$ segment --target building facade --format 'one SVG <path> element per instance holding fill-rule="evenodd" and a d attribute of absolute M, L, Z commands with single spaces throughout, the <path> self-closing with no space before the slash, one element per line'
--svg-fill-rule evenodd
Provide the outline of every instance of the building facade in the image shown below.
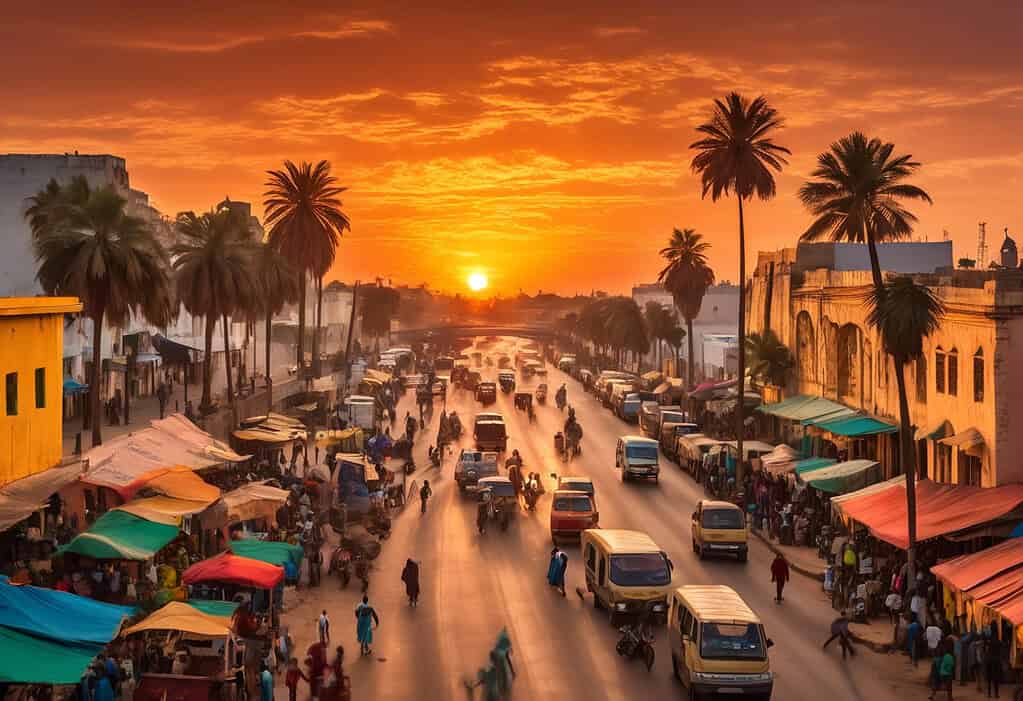
<path fill-rule="evenodd" d="M 58 464 L 62 456 L 62 407 L 63 381 L 61 361 L 65 315 L 80 312 L 81 305 L 76 298 L 52 297 L 2 297 L 0 301 L 0 486 L 46 470 Z"/>
<path fill-rule="evenodd" d="M 1015 270 L 953 270 L 950 245 L 943 241 L 935 244 L 888 244 L 880 249 L 915 246 L 917 281 L 930 287 L 947 308 L 939 329 L 925 341 L 923 357 L 905 368 L 918 471 L 937 482 L 990 486 L 1023 481 L 1023 464 L 1017 458 L 1023 448 L 1023 428 L 1013 424 L 1023 416 L 1023 291 L 1023 273 Z M 837 269 L 816 266 L 828 258 L 816 251 L 806 256 L 803 248 L 761 253 L 748 290 L 749 332 L 771 328 L 790 349 L 795 365 L 786 394 L 818 395 L 896 424 L 900 416 L 895 369 L 890 357 L 883 352 L 878 334 L 866 321 L 865 296 L 873 286 L 869 269 Z M 896 434 L 880 437 L 877 459 L 897 475 L 899 459 Z M 934 246 L 936 250 L 918 250 L 922 246 Z"/>

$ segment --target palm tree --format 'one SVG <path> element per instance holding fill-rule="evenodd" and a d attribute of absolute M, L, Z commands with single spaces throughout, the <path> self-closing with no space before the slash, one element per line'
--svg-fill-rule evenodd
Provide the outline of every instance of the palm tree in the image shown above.
<path fill-rule="evenodd" d="M 285 304 L 294 303 L 299 297 L 298 276 L 286 259 L 267 243 L 259 245 L 256 271 L 259 293 L 255 298 L 254 311 L 265 317 L 265 362 L 268 412 L 273 409 L 271 357 L 272 317 L 281 312 Z"/>
<path fill-rule="evenodd" d="M 654 342 L 656 350 L 656 361 L 658 368 L 662 365 L 661 351 L 662 347 L 663 335 L 670 323 L 670 319 L 662 305 L 654 301 L 648 301 L 645 305 L 643 311 L 644 320 L 646 325 L 649 340 Z"/>
<path fill-rule="evenodd" d="M 641 369 L 641 356 L 647 353 L 650 347 L 645 320 L 637 303 L 630 297 L 619 296 L 610 298 L 605 319 L 605 325 L 611 344 L 621 353 L 632 352 L 637 361 Z"/>
<path fill-rule="evenodd" d="M 778 387 L 784 387 L 787 381 L 788 374 L 793 366 L 793 359 L 787 346 L 781 341 L 773 330 L 768 329 L 762 334 L 756 332 L 746 337 L 745 349 L 751 379 L 760 378 Z"/>
<path fill-rule="evenodd" d="M 920 166 L 910 155 L 892 156 L 895 145 L 855 132 L 832 144 L 829 151 L 818 155 L 818 165 L 812 174 L 813 180 L 806 183 L 799 190 L 800 201 L 816 218 L 800 239 L 813 242 L 822 238 L 867 244 L 875 291 L 884 289 L 876 245 L 880 242 L 905 239 L 910 236 L 916 217 L 904 207 L 900 200 L 919 200 L 932 203 L 930 196 L 921 188 L 905 182 Z"/>
<path fill-rule="evenodd" d="M 916 509 L 915 486 L 916 474 L 912 464 L 913 452 L 909 410 L 905 379 L 905 367 L 908 362 L 918 359 L 923 354 L 923 341 L 936 330 L 945 311 L 944 306 L 929 288 L 915 283 L 911 277 L 900 276 L 871 291 L 867 299 L 868 309 L 868 322 L 878 330 L 885 351 L 893 357 L 900 404 L 900 436 L 901 458 L 905 471 L 907 499 L 908 535 L 907 561 L 909 581 L 915 581 Z"/>
<path fill-rule="evenodd" d="M 337 197 L 348 188 L 337 186 L 337 178 L 331 175 L 329 161 L 321 160 L 315 166 L 303 161 L 298 167 L 292 161 L 285 161 L 283 170 L 269 170 L 265 194 L 265 222 L 269 229 L 269 243 L 290 262 L 299 273 L 299 334 L 297 352 L 299 376 L 304 376 L 304 347 L 306 304 L 306 274 L 310 273 L 317 278 L 317 317 L 322 313 L 322 280 L 333 264 L 342 233 L 351 229 L 349 217 L 342 211 L 342 201 Z M 314 370 L 319 371 L 319 330 L 318 325 L 313 340 Z"/>
<path fill-rule="evenodd" d="M 782 120 L 762 95 L 751 101 L 732 91 L 724 100 L 716 100 L 711 120 L 697 128 L 705 137 L 690 146 L 698 152 L 690 167 L 701 176 L 703 197 L 709 195 L 714 202 L 722 195 L 734 194 L 738 201 L 739 225 L 739 283 L 740 287 L 738 337 L 745 340 L 745 239 L 743 202 L 756 196 L 763 200 L 771 199 L 777 193 L 773 170 L 780 172 L 790 151 L 772 142 L 772 133 L 782 125 Z M 745 353 L 738 352 L 738 392 L 736 409 L 737 459 L 736 485 L 743 485 L 743 454 L 745 366 Z"/>
<path fill-rule="evenodd" d="M 676 307 L 686 322 L 686 335 L 688 339 L 688 363 L 687 384 L 691 389 L 695 384 L 694 369 L 695 365 L 694 346 L 693 321 L 699 314 L 706 291 L 715 281 L 714 273 L 707 263 L 706 254 L 711 245 L 702 240 L 702 236 L 689 227 L 680 231 L 677 227 L 673 231 L 668 245 L 659 252 L 668 262 L 658 275 L 658 280 L 672 296 Z"/>
<path fill-rule="evenodd" d="M 211 367 L 213 335 L 218 318 L 223 324 L 228 403 L 233 402 L 229 336 L 230 332 L 229 316 L 252 306 L 254 297 L 259 294 L 258 281 L 253 270 L 256 249 L 244 217 L 227 207 L 197 215 L 191 211 L 178 214 L 176 225 L 181 240 L 173 246 L 175 278 L 178 297 L 188 312 L 205 318 L 205 345 L 203 365 L 203 389 L 200 410 L 206 413 L 212 405 L 211 389 L 212 379 Z"/>
<path fill-rule="evenodd" d="M 360 297 L 359 304 L 362 321 L 361 329 L 363 333 L 368 334 L 379 342 L 379 338 L 389 333 L 391 328 L 391 321 L 397 314 L 400 302 L 400 296 L 396 289 L 379 284 L 360 287 Z"/>
<path fill-rule="evenodd" d="M 122 327 L 132 316 L 139 315 L 155 326 L 166 326 L 174 316 L 167 270 L 169 266 L 166 252 L 143 220 L 126 214 L 126 201 L 110 186 L 93 189 L 84 177 L 76 177 L 63 187 L 53 180 L 32 199 L 25 215 L 32 231 L 34 253 L 39 266 L 37 277 L 46 294 L 78 296 L 83 304 L 83 313 L 93 321 L 93 356 L 90 383 L 90 407 L 93 446 L 102 444 L 100 397 L 102 381 L 102 338 L 104 323 Z"/>

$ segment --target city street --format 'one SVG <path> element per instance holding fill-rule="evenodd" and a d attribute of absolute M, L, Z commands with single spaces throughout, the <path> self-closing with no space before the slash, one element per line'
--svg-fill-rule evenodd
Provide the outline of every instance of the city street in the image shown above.
<path fill-rule="evenodd" d="M 355 634 L 356 586 L 342 592 L 333 577 L 285 617 L 301 654 L 312 640 L 319 609 L 326 608 L 331 616 L 334 642 L 344 643 L 355 699 L 457 698 L 463 679 L 482 665 L 498 631 L 506 625 L 514 645 L 513 661 L 519 674 L 515 687 L 516 698 L 669 698 L 684 693 L 672 676 L 669 648 L 663 627 L 658 630 L 656 666 L 649 673 L 640 662 L 620 659 L 614 650 L 618 632 L 609 625 L 606 613 L 594 609 L 589 594 L 582 601 L 572 590 L 585 585 L 578 545 L 569 545 L 568 596 L 563 599 L 544 579 L 551 545 L 549 526 L 550 494 L 543 497 L 535 514 L 521 510 L 506 533 L 495 528 L 480 536 L 475 529 L 475 500 L 461 495 L 452 479 L 453 456 L 448 456 L 440 469 L 425 469 L 428 441 L 417 439 L 415 480 L 429 479 L 435 491 L 427 514 L 420 517 L 418 499 L 394 521 L 394 531 L 374 565 L 369 595 L 381 618 L 372 657 L 359 658 Z M 901 658 L 880 656 L 858 647 L 858 656 L 845 663 L 836 646 L 821 650 L 834 614 L 825 602 L 818 583 L 794 573 L 782 605 L 774 604 L 769 568 L 773 554 L 753 539 L 748 563 L 697 559 L 690 547 L 690 514 L 703 491 L 673 463 L 663 459 L 660 484 L 621 483 L 613 463 L 616 437 L 639 430 L 618 420 L 568 376 L 549 366 L 550 396 L 563 381 L 585 432 L 582 456 L 565 465 L 554 453 L 553 436 L 565 419 L 552 402 L 538 408 L 535 425 L 513 407 L 512 396 L 500 393 L 493 409 L 504 414 L 510 438 L 508 451 L 519 449 L 527 470 L 588 475 L 594 480 L 602 527 L 646 530 L 674 561 L 676 583 L 725 583 L 735 588 L 761 617 L 775 645 L 770 652 L 777 699 L 895 699 L 896 687 L 885 678 L 885 669 L 902 668 Z M 407 556 L 421 561 L 423 594 L 418 609 L 408 608 L 399 574 Z M 469 428 L 478 407 L 467 390 L 449 391 L 447 409 L 455 409 Z M 414 402 L 409 392 L 400 406 L 399 422 Z M 482 368 L 484 379 L 496 378 L 496 365 Z M 440 403 L 427 435 L 434 440 Z M 538 381 L 531 379 L 519 388 L 532 388 Z M 463 436 L 462 445 L 470 446 L 471 437 Z"/>

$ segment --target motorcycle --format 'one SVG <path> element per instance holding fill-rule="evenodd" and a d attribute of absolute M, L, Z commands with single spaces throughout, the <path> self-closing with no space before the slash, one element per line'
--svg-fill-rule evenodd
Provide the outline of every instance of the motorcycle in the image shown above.
<path fill-rule="evenodd" d="M 354 572 L 356 577 L 362 581 L 362 593 L 364 594 L 368 591 L 369 585 L 369 563 L 365 556 L 358 553 L 354 558 Z"/>
<path fill-rule="evenodd" d="M 831 553 L 832 541 L 832 527 L 828 525 L 821 526 L 821 531 L 816 540 L 818 555 L 821 560 L 826 560 Z"/>
<path fill-rule="evenodd" d="M 653 646 L 653 635 L 641 624 L 622 626 L 619 630 L 622 635 L 616 645 L 616 651 L 619 655 L 628 659 L 642 659 L 648 670 L 651 670 L 655 660 L 655 652 Z"/>
<path fill-rule="evenodd" d="M 346 548 L 342 546 L 338 546 L 333 552 L 328 570 L 328 575 L 336 572 L 339 576 L 342 588 L 346 588 L 350 582 L 352 571 L 352 566 L 351 562 L 352 558 L 351 552 Z"/>

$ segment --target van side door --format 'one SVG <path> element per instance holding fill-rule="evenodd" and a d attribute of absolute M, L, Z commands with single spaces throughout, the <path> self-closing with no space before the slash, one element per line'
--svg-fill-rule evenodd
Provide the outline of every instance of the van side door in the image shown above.
<path fill-rule="evenodd" d="M 702 545 L 702 501 L 697 503 L 696 511 L 693 512 L 692 519 L 692 535 L 694 543 Z"/>
<path fill-rule="evenodd" d="M 623 442 L 620 438 L 617 443 L 616 452 L 616 468 L 620 468 L 623 467 Z"/>
<path fill-rule="evenodd" d="M 698 621 L 687 608 L 683 607 L 679 629 L 672 634 L 678 635 L 682 649 L 682 653 L 679 657 L 679 669 L 681 680 L 687 687 L 691 685 L 692 673 L 699 670 L 694 668 L 698 665 L 697 644 L 696 637 L 698 629 Z"/>
<path fill-rule="evenodd" d="M 587 590 L 595 593 L 596 589 L 597 561 L 597 556 L 596 549 L 592 542 L 588 542 L 585 547 L 584 554 L 585 570 L 585 574 L 587 586 Z"/>

